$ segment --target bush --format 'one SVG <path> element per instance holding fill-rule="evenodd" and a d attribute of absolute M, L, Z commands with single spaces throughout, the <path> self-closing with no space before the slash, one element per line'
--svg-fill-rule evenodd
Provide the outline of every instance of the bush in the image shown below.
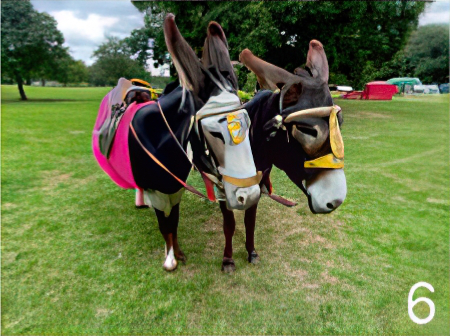
<path fill-rule="evenodd" d="M 329 82 L 330 84 L 343 85 L 349 85 L 350 83 L 350 82 L 345 75 L 338 73 L 331 73 L 330 71 L 329 78 Z"/>
<path fill-rule="evenodd" d="M 254 95 L 253 93 L 250 93 L 239 90 L 238 93 L 238 95 L 242 102 L 245 103 L 252 99 Z"/>
<path fill-rule="evenodd" d="M 242 88 L 243 91 L 250 92 L 255 92 L 257 80 L 256 76 L 253 72 L 249 72 L 251 73 L 248 73 L 245 85 Z"/>
<path fill-rule="evenodd" d="M 172 81 L 170 77 L 166 77 L 154 76 L 152 77 L 151 78 L 150 83 L 154 89 L 164 89 L 166 85 Z"/>

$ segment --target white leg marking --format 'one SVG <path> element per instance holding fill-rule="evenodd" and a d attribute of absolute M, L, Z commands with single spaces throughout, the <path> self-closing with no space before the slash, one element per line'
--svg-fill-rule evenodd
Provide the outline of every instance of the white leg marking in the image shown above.
<path fill-rule="evenodd" d="M 172 271 L 176 269 L 177 267 L 177 262 L 174 255 L 173 247 L 171 247 L 167 254 L 167 246 L 166 248 L 166 259 L 163 265 L 163 268 L 167 271 Z"/>

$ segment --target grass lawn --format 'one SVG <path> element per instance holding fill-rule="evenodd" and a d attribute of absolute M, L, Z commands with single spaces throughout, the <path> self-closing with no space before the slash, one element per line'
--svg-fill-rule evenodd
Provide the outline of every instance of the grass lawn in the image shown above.
<path fill-rule="evenodd" d="M 221 274 L 220 267 L 224 244 L 219 207 L 187 193 L 181 205 L 180 240 L 189 262 L 171 274 L 162 270 L 164 247 L 153 210 L 134 209 L 134 192 L 118 188 L 97 165 L 91 152 L 91 133 L 100 101 L 109 88 L 25 88 L 30 101 L 19 102 L 17 87 L 2 86 L 1 138 L 2 142 L 2 334 L 356 334 L 449 335 L 449 280 L 449 95 L 394 99 L 390 101 L 336 101 L 344 111 L 343 135 L 346 148 L 347 199 L 339 209 L 330 215 L 314 215 L 309 212 L 306 199 L 281 171 L 272 173 L 275 192 L 300 202 L 296 208 L 286 208 L 265 197 L 261 200 L 257 220 L 256 247 L 263 261 L 257 266 L 247 265 L 244 238 L 243 213 L 237 212 L 238 224 L 234 242 L 237 271 L 231 275 Z M 423 288 L 417 290 L 414 298 L 425 296 L 435 302 L 435 318 L 426 325 L 417 325 L 409 318 L 407 301 L 410 288 L 421 280 L 430 283 L 435 289 L 434 294 Z M 428 305 L 419 302 L 413 310 L 418 317 L 428 317 Z M 201 179 L 193 172 L 189 182 L 202 189 Z"/>

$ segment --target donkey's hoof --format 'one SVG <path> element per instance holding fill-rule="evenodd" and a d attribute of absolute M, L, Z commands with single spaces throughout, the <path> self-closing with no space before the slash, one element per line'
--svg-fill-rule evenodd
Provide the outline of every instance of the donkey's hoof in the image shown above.
<path fill-rule="evenodd" d="M 181 251 L 180 252 L 177 256 L 175 253 L 175 256 L 176 260 L 184 264 L 186 263 L 187 259 L 186 255 Z"/>
<path fill-rule="evenodd" d="M 171 260 L 166 260 L 164 264 L 163 265 L 164 270 L 168 272 L 171 272 L 177 269 L 178 264 L 175 258 Z"/>
<path fill-rule="evenodd" d="M 233 273 L 236 269 L 235 263 L 233 259 L 231 258 L 224 258 L 222 262 L 222 265 L 221 270 L 225 273 Z"/>
<path fill-rule="evenodd" d="M 248 262 L 255 265 L 259 263 L 260 262 L 260 258 L 258 254 L 257 255 L 256 251 L 252 251 L 249 255 L 248 258 Z"/>

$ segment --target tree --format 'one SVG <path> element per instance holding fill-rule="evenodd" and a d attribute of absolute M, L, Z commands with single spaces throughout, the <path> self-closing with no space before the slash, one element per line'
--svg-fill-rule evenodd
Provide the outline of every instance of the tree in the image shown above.
<path fill-rule="evenodd" d="M 40 13 L 34 10 L 29 0 L 17 1 L 6 0 L 1 2 L 1 30 L 2 34 L 1 45 L 1 55 L 2 75 L 7 76 L 13 79 L 17 82 L 20 95 L 22 100 L 27 99 L 23 86 L 24 79 L 29 80 L 33 74 L 42 77 L 49 77 L 66 70 L 59 65 L 62 59 L 68 57 L 68 49 L 63 47 L 64 39 L 62 34 L 57 28 L 55 19 L 46 13 Z"/>
<path fill-rule="evenodd" d="M 77 60 L 72 62 L 69 66 L 69 70 L 68 71 L 69 74 L 68 83 L 73 83 L 80 84 L 78 83 L 88 82 L 89 78 L 89 74 L 88 69 L 84 62 L 80 60 Z"/>
<path fill-rule="evenodd" d="M 413 33 L 405 49 L 406 57 L 410 65 L 414 70 L 414 76 L 420 78 L 423 83 L 439 83 L 448 82 L 449 78 L 449 30 L 447 25 L 428 25 L 420 27 Z"/>
<path fill-rule="evenodd" d="M 200 52 L 204 41 L 206 28 L 209 21 L 214 20 L 222 25 L 226 33 L 230 47 L 230 57 L 236 61 L 240 52 L 245 48 L 249 48 L 256 55 L 290 71 L 305 63 L 309 40 L 318 39 L 324 44 L 330 65 L 330 72 L 338 78 L 348 78 L 352 85 L 361 85 L 361 72 L 368 61 L 373 62 L 373 67 L 378 68 L 391 59 L 393 55 L 403 47 L 409 34 L 417 25 L 419 15 L 425 8 L 424 2 L 402 1 L 377 1 L 373 2 L 347 1 L 334 2 L 330 1 L 319 2 L 315 1 L 301 2 L 294 1 L 278 2 L 155 2 L 136 1 L 132 3 L 146 15 L 146 26 L 152 33 L 150 37 L 156 39 L 152 57 L 160 64 L 165 63 L 166 51 L 161 28 L 165 13 L 171 12 L 177 15 L 177 24 L 182 34 L 195 51 Z"/>
<path fill-rule="evenodd" d="M 376 79 L 386 80 L 393 77 L 418 77 L 423 83 L 439 83 L 448 82 L 449 68 L 449 32 L 447 26 L 443 25 L 428 25 L 419 28 L 412 33 L 405 47 L 394 55 L 392 59 L 381 66 L 381 68 L 375 68 L 372 62 L 367 62 L 365 67 L 362 72 L 362 78 L 368 81 Z"/>
<path fill-rule="evenodd" d="M 394 55 L 394 57 L 389 61 L 383 64 L 381 68 L 375 69 L 370 79 L 371 80 L 377 79 L 382 80 L 387 80 L 394 77 L 414 77 L 414 69 L 410 63 L 404 49 L 402 49 Z"/>
<path fill-rule="evenodd" d="M 65 71 L 57 73 L 53 78 L 60 82 L 65 86 L 69 83 L 76 84 L 89 81 L 89 72 L 87 67 L 83 61 L 79 60 L 75 60 L 70 56 L 60 61 L 62 62 L 59 64 L 64 67 Z"/>
<path fill-rule="evenodd" d="M 106 42 L 101 45 L 94 51 L 93 56 L 97 58 L 96 62 L 90 67 L 90 82 L 95 85 L 102 86 L 108 85 L 112 86 L 115 85 L 120 77 L 133 78 L 140 78 L 149 81 L 151 77 L 140 62 L 131 58 L 132 52 L 128 45 L 125 41 L 115 37 L 108 37 Z"/>
<path fill-rule="evenodd" d="M 145 27 L 144 28 L 138 29 L 132 31 L 131 35 L 124 40 L 132 55 L 135 55 L 136 59 L 141 65 L 145 66 L 147 61 L 153 54 L 149 37 L 153 35 L 152 29 Z"/>

